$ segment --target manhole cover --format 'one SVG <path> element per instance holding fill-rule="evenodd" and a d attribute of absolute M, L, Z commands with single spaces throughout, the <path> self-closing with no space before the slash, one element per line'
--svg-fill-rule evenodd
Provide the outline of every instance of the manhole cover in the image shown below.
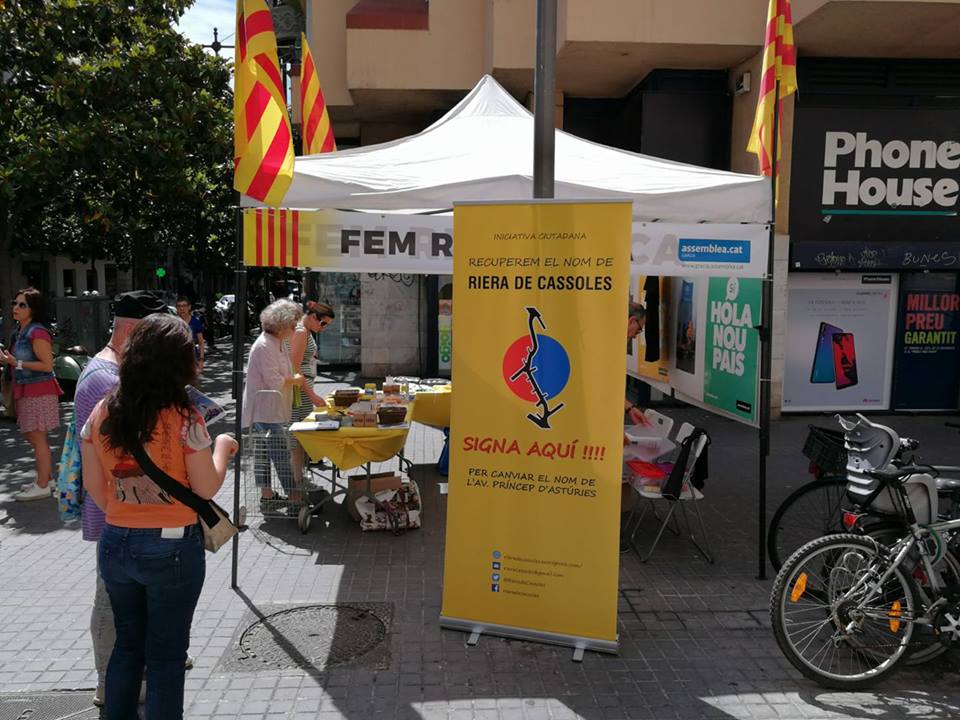
<path fill-rule="evenodd" d="M 22 693 L 8 693 L 0 694 L 0 720 L 97 720 L 100 711 L 92 706 L 93 689 L 76 692 Z"/>
<path fill-rule="evenodd" d="M 392 612 L 392 604 L 344 603 L 340 604 L 287 607 L 261 616 L 243 630 L 220 667 L 227 672 L 252 672 L 265 669 L 283 670 L 296 669 L 322 670 L 343 665 L 360 665 L 385 668 L 388 650 L 387 640 Z"/>

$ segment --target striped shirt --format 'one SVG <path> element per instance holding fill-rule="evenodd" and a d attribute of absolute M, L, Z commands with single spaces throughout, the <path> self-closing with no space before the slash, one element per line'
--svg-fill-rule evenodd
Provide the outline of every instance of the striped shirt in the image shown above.
<path fill-rule="evenodd" d="M 110 360 L 94 357 L 88 364 L 79 378 L 74 398 L 74 412 L 75 432 L 79 434 L 79 430 L 83 428 L 96 406 L 114 387 L 119 381 L 119 366 Z M 92 499 L 86 495 L 81 507 L 82 539 L 95 542 L 99 540 L 105 526 L 105 515 Z"/>

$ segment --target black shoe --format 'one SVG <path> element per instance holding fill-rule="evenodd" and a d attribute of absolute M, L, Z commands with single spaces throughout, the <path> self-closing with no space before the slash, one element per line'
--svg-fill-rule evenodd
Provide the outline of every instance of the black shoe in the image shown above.
<path fill-rule="evenodd" d="M 275 496 L 271 498 L 260 498 L 260 509 L 262 515 L 281 513 L 288 506 L 288 502 L 286 498 L 278 496 Z"/>
<path fill-rule="evenodd" d="M 620 554 L 624 554 L 629 553 L 632 548 L 629 539 L 625 537 L 621 536 L 619 543 L 619 550 Z"/>

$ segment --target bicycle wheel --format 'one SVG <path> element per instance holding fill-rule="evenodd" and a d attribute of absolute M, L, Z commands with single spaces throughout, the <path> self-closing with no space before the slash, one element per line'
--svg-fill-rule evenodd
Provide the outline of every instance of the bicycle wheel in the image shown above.
<path fill-rule="evenodd" d="M 942 642 L 930 626 L 916 625 L 905 664 L 909 666 L 921 665 L 931 661 L 949 650 L 950 646 Z M 946 549 L 942 558 L 933 569 L 938 575 L 937 580 L 940 587 L 960 587 L 960 559 L 951 550 Z M 893 545 L 908 533 L 909 529 L 901 523 L 887 523 L 865 528 L 866 534 L 889 547 Z M 926 569 L 918 563 L 914 567 L 906 569 L 911 572 L 920 599 L 925 607 L 929 607 L 934 601 L 934 595 Z"/>
<path fill-rule="evenodd" d="M 790 555 L 805 544 L 817 538 L 846 531 L 842 524 L 842 502 L 845 496 L 846 478 L 842 476 L 829 476 L 815 480 L 800 487 L 786 498 L 776 511 L 769 526 L 767 543 L 769 558 L 775 570 L 779 570 Z"/>
<path fill-rule="evenodd" d="M 893 566 L 886 549 L 871 538 L 848 534 L 821 537 L 806 545 L 790 557 L 777 576 L 771 595 L 771 619 L 777 643 L 788 660 L 808 678 L 824 686 L 844 690 L 855 690 L 870 686 L 892 672 L 908 650 L 919 605 L 913 580 L 900 566 Z M 874 590 L 873 585 L 886 574 L 886 580 Z"/>

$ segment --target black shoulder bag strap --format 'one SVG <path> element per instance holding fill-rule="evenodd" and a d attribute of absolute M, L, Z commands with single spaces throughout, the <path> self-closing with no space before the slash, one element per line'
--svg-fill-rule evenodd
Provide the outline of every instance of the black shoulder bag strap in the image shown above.
<path fill-rule="evenodd" d="M 679 500 L 682 490 L 682 486 L 693 445 L 693 434 L 681 441 L 680 451 L 669 476 L 663 484 L 661 488 L 661 494 L 663 498 L 671 501 L 675 501 Z"/>
<path fill-rule="evenodd" d="M 171 477 L 156 465 L 149 456 L 144 448 L 140 446 L 133 451 L 133 455 L 143 471 L 165 492 L 197 513 L 207 526 L 211 528 L 218 524 L 221 518 L 214 510 L 211 505 L 211 501 L 205 500 L 190 489 Z"/>

